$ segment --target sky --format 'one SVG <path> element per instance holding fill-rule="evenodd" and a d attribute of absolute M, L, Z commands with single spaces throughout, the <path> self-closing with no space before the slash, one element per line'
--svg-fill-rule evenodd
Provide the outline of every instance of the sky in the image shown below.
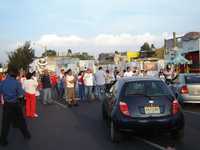
<path fill-rule="evenodd" d="M 61 51 L 65 51 L 70 48 L 76 52 L 86 51 L 94 55 L 96 55 L 101 52 L 122 51 L 137 51 L 144 42 L 154 43 L 157 48 L 163 45 L 164 38 L 168 38 L 172 36 L 172 32 L 175 31 L 179 35 L 192 31 L 200 31 L 200 21 L 199 17 L 200 13 L 200 0 L 2 0 L 0 7 L 0 55 L 3 56 L 0 61 L 6 61 L 6 53 L 15 49 L 26 41 L 32 41 L 32 45 L 38 56 L 42 53 L 42 47 L 47 46 L 48 49 L 53 49 Z"/>

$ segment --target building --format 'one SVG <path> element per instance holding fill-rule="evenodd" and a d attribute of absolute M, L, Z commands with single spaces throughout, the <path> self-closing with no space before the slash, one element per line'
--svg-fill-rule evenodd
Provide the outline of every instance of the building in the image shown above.
<path fill-rule="evenodd" d="M 123 63 L 123 64 L 127 62 L 127 54 L 126 52 L 122 53 L 114 52 L 116 53 L 103 53 L 99 54 L 98 60 L 100 65 L 106 65 L 113 64 L 118 65 Z"/>
<path fill-rule="evenodd" d="M 98 60 L 100 65 L 114 64 L 115 62 L 114 57 L 115 59 L 115 54 L 113 53 L 103 53 L 99 54 Z"/>
<path fill-rule="evenodd" d="M 127 52 L 127 56 L 128 62 L 130 62 L 134 61 L 134 60 L 139 58 L 140 56 L 140 52 Z"/>
<path fill-rule="evenodd" d="M 190 32 L 186 34 L 182 37 L 182 52 L 187 60 L 191 61 L 190 70 L 192 72 L 200 72 L 200 32 Z"/>
<path fill-rule="evenodd" d="M 190 67 L 189 68 L 189 71 L 195 73 L 200 72 L 200 36 L 200 32 L 191 32 L 187 33 L 183 36 L 179 37 L 176 37 L 176 33 L 174 31 L 173 35 L 173 39 L 169 39 L 165 40 L 165 60 L 173 60 L 175 57 L 177 53 L 181 53 L 182 56 L 186 59 L 192 63 L 187 65 Z M 182 71 L 183 70 L 184 70 L 185 65 L 180 65 Z"/>

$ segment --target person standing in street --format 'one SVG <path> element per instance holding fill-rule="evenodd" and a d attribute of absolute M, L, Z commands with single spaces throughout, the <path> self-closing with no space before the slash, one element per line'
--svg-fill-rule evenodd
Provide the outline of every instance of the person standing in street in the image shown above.
<path fill-rule="evenodd" d="M 115 79 L 114 75 L 109 71 L 111 70 L 106 70 L 106 87 L 105 88 L 107 92 L 108 92 L 112 85 L 112 83 Z"/>
<path fill-rule="evenodd" d="M 91 101 L 92 99 L 93 94 L 92 93 L 93 88 L 94 84 L 94 77 L 92 72 L 91 69 L 88 68 L 83 77 L 83 79 L 85 87 L 85 96 L 86 100 Z"/>
<path fill-rule="evenodd" d="M 52 104 L 53 102 L 52 98 L 51 89 L 52 85 L 51 87 L 51 82 L 48 70 L 44 70 L 44 74 L 41 79 L 43 90 L 43 104 Z"/>
<path fill-rule="evenodd" d="M 52 87 L 52 99 L 54 100 L 58 100 L 59 93 L 58 84 L 58 78 L 55 72 L 53 71 L 51 71 L 50 76 L 51 83 Z"/>
<path fill-rule="evenodd" d="M 67 72 L 66 79 L 67 94 L 67 99 L 68 105 L 69 107 L 74 106 L 78 106 L 78 104 L 75 98 L 75 82 L 76 84 L 75 78 L 72 73 L 72 71 L 70 68 Z"/>
<path fill-rule="evenodd" d="M 26 106 L 26 110 L 25 108 L 26 112 L 25 110 L 26 117 L 35 118 L 39 116 L 36 113 L 36 90 L 38 86 L 38 82 L 32 78 L 32 74 L 31 73 L 27 73 L 26 77 L 26 81 L 25 79 L 23 87 L 25 92 Z"/>
<path fill-rule="evenodd" d="M 106 80 L 106 76 L 105 72 L 104 72 L 102 67 L 99 67 L 99 68 L 95 75 L 96 90 L 96 95 L 99 100 L 102 100 L 103 96 L 105 92 L 105 86 Z"/>
<path fill-rule="evenodd" d="M 124 72 L 124 77 L 132 77 L 134 74 L 130 67 L 127 67 L 127 69 L 125 73 Z"/>
<path fill-rule="evenodd" d="M 23 90 L 21 85 L 19 81 L 16 80 L 16 79 L 19 74 L 18 70 L 14 68 L 8 68 L 8 75 L 5 80 L 1 83 L 0 88 L 0 93 L 3 97 L 4 103 L 3 108 L 2 123 L 1 130 L 0 145 L 2 146 L 6 146 L 8 145 L 7 136 L 8 136 L 11 124 L 16 127 L 19 128 L 23 135 L 25 139 L 30 140 L 31 136 L 29 131 L 28 130 L 27 125 L 25 119 L 23 115 L 22 107 L 19 101 L 23 96 Z"/>
<path fill-rule="evenodd" d="M 84 73 L 83 71 L 80 71 L 78 75 L 78 87 L 79 97 L 81 101 L 84 101 L 85 99 L 85 94 L 84 83 L 83 79 Z"/>
<path fill-rule="evenodd" d="M 59 81 L 58 85 L 59 93 L 59 99 L 62 100 L 64 98 L 65 94 L 65 70 L 63 69 L 60 70 Z"/>

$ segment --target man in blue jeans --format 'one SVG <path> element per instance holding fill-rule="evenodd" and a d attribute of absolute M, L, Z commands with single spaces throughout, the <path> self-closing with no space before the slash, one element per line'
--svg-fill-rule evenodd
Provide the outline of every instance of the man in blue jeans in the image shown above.
<path fill-rule="evenodd" d="M 105 92 L 105 86 L 106 80 L 106 76 L 105 72 L 104 72 L 102 67 L 99 67 L 99 68 L 95 75 L 96 90 L 96 95 L 99 100 L 102 100 Z"/>
<path fill-rule="evenodd" d="M 85 99 L 88 100 L 92 100 L 93 93 L 92 92 L 93 87 L 94 83 L 94 77 L 92 71 L 88 68 L 84 75 L 83 74 L 83 79 L 85 91 Z"/>
<path fill-rule="evenodd" d="M 45 69 L 44 74 L 41 79 L 42 84 L 43 88 L 43 104 L 52 104 L 53 103 L 51 89 L 52 87 L 49 74 L 48 70 L 46 70 Z"/>

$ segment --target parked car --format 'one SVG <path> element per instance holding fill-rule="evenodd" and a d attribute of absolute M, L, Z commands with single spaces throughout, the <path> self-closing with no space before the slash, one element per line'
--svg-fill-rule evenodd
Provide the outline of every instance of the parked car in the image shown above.
<path fill-rule="evenodd" d="M 200 74 L 179 74 L 179 76 L 176 81 L 174 85 L 172 86 L 176 87 L 177 91 L 178 91 L 182 98 L 184 103 L 200 103 Z"/>
<path fill-rule="evenodd" d="M 158 79 L 152 78 L 136 78 L 132 77 L 130 78 L 123 78 L 118 80 L 105 95 L 106 96 L 102 104 L 102 112 L 103 118 L 108 124 L 110 128 L 110 137 L 113 142 L 120 141 L 123 131 L 131 131 L 135 132 L 150 131 L 154 129 L 157 131 L 172 133 L 170 134 L 177 137 L 182 137 L 184 130 L 184 117 L 181 106 L 170 88 L 162 81 Z"/>

